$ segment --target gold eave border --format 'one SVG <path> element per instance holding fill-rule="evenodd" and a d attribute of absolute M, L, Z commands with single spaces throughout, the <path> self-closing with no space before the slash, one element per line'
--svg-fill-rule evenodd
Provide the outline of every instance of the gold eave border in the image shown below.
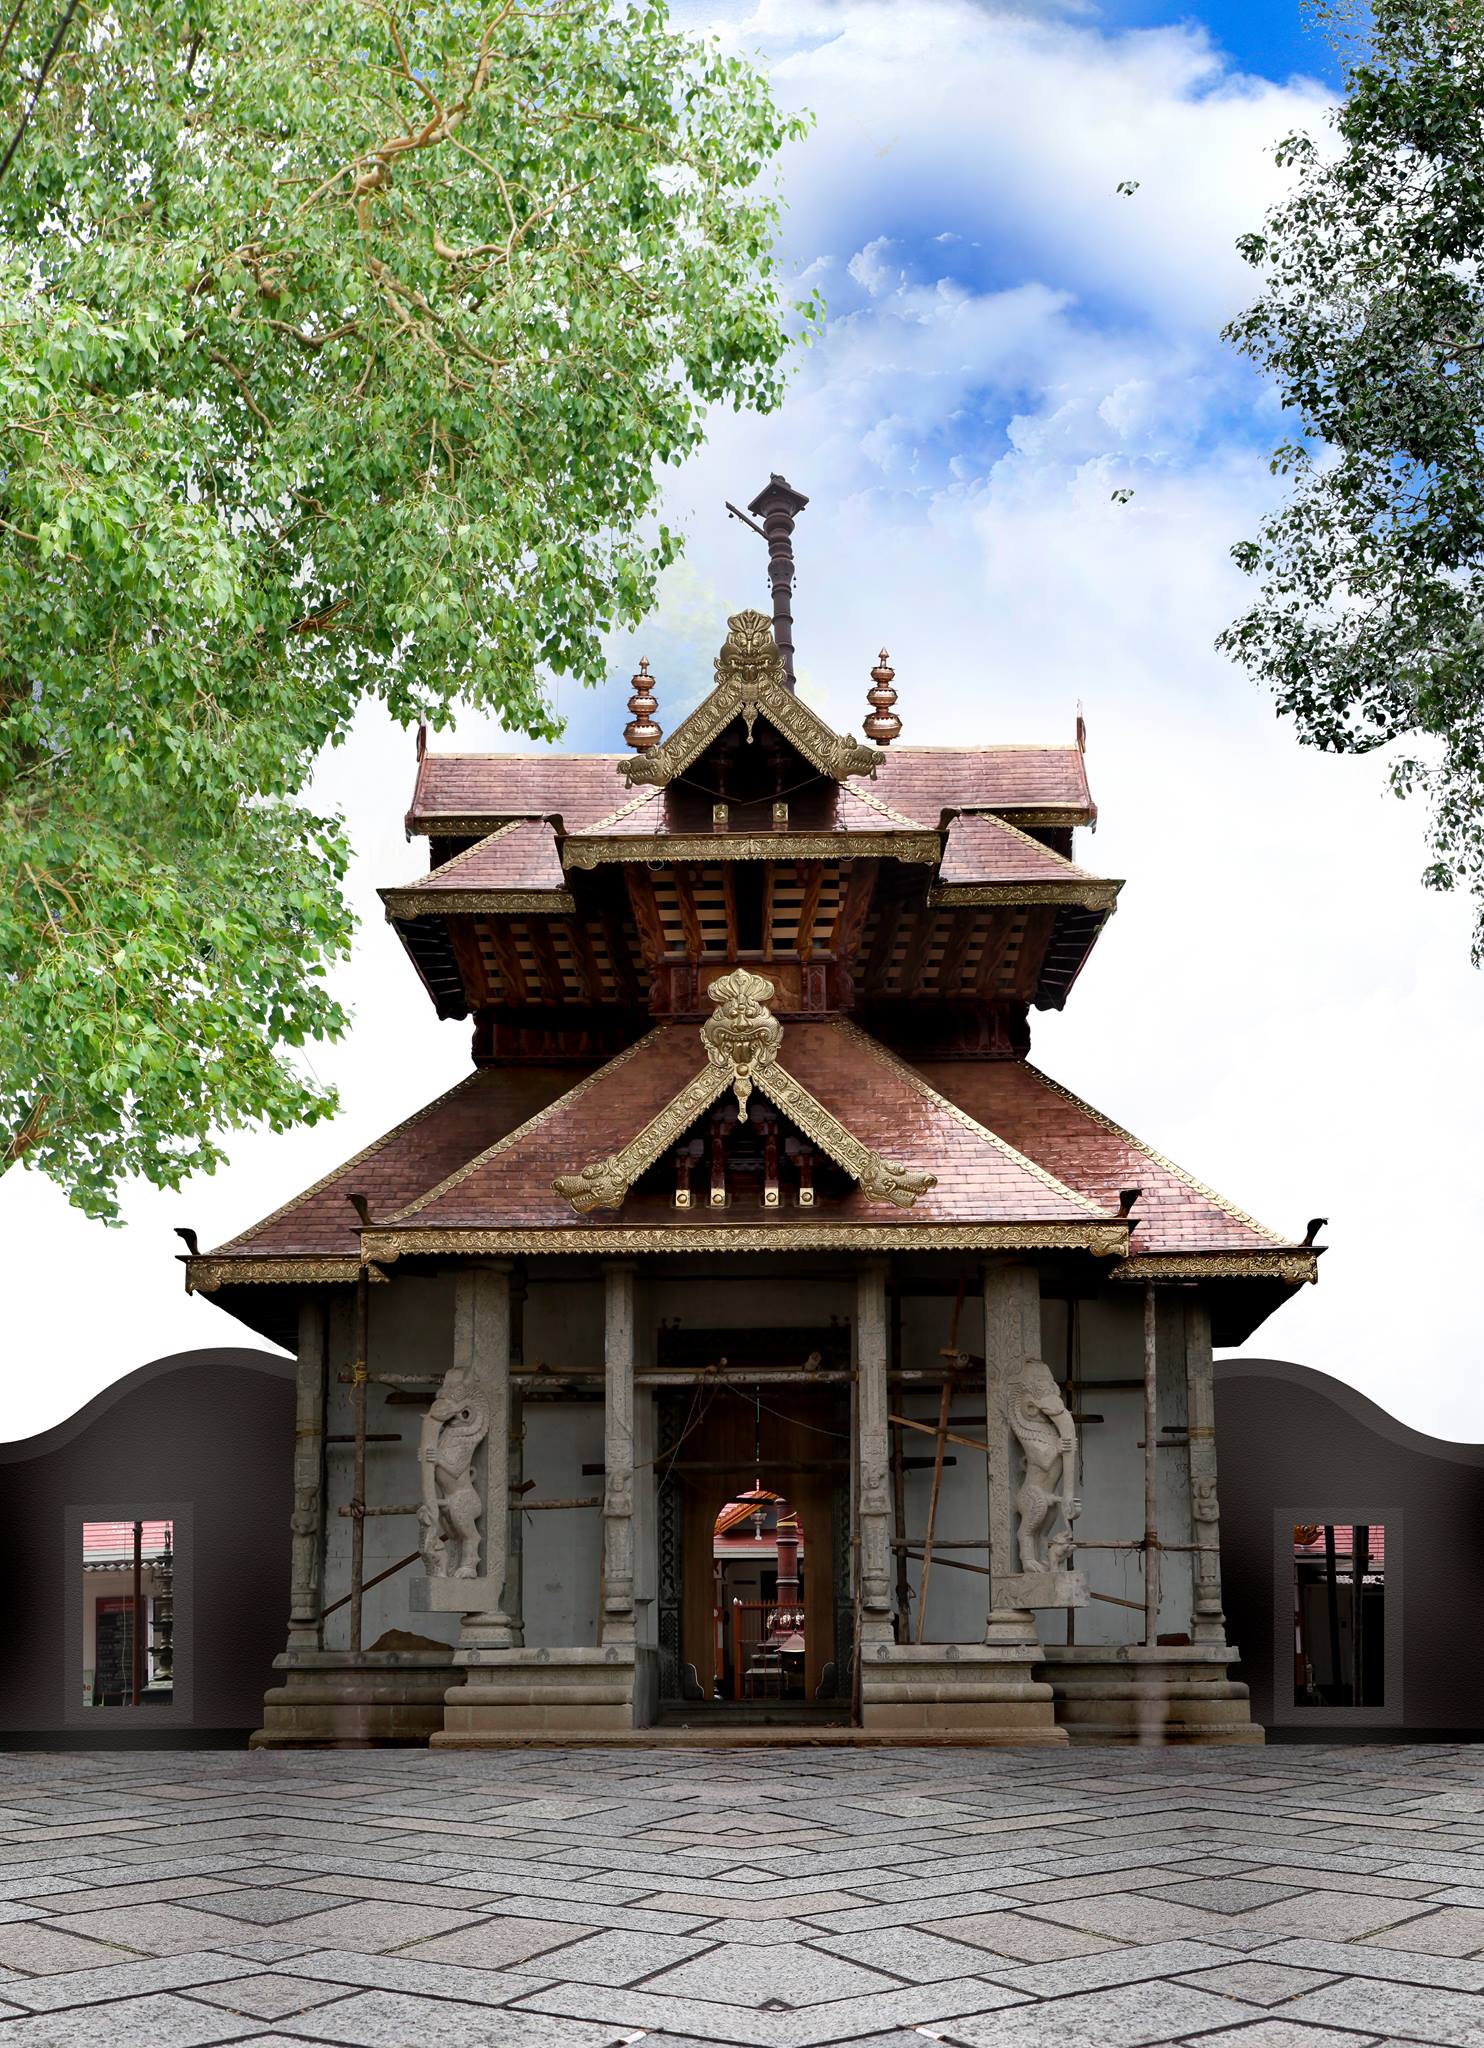
<path fill-rule="evenodd" d="M 810 859 L 890 858 L 909 863 L 937 864 L 941 853 L 941 837 L 936 831 L 885 833 L 842 833 L 737 835 L 725 833 L 631 837 L 568 837 L 560 848 L 565 871 L 584 870 L 610 863 L 637 862 L 659 865 L 675 862 Z"/>
<path fill-rule="evenodd" d="M 1317 1283 L 1319 1252 L 1294 1248 L 1268 1251 L 1216 1251 L 1201 1253 L 1133 1253 L 1120 1265 L 1114 1277 L 1121 1281 L 1244 1279 L 1272 1279 L 1288 1284 Z"/>
<path fill-rule="evenodd" d="M 900 1224 L 808 1224 L 676 1226 L 601 1226 L 487 1229 L 469 1227 L 398 1231 L 367 1230 L 361 1234 L 365 1259 L 388 1264 L 404 1255 L 608 1252 L 806 1252 L 814 1248 L 883 1251 L 904 1248 L 919 1250 L 1080 1250 L 1101 1258 L 1122 1259 L 1126 1254 L 1128 1229 L 1118 1223 L 1060 1224 L 1009 1223 L 959 1225 L 905 1221 Z"/>
<path fill-rule="evenodd" d="M 539 914 L 574 916 L 578 912 L 575 899 L 569 890 L 431 889 L 401 888 L 380 891 L 388 923 L 426 915 Z"/>
<path fill-rule="evenodd" d="M 186 1265 L 186 1284 L 188 1293 L 211 1293 L 226 1285 L 355 1283 L 362 1263 L 356 1254 L 330 1256 L 213 1258 L 191 1258 Z"/>
<path fill-rule="evenodd" d="M 483 839 L 507 824 L 552 816 L 549 810 L 512 814 L 501 811 L 450 813 L 418 812 L 408 814 L 408 831 L 415 837 L 475 835 Z M 1079 805 L 1047 806 L 1019 806 L 1008 801 L 992 805 L 959 806 L 955 808 L 965 814 L 982 812 L 1024 829 L 1085 828 L 1097 818 L 1096 808 Z M 619 804 L 643 791 L 619 786 Z M 622 757 L 614 756 L 615 774 Z"/>
<path fill-rule="evenodd" d="M 1070 905 L 1092 910 L 1114 911 L 1122 883 L 1115 881 L 1067 881 L 1028 882 L 994 881 L 962 884 L 938 883 L 929 886 L 927 901 L 929 908 L 941 908 L 1010 905 Z"/>

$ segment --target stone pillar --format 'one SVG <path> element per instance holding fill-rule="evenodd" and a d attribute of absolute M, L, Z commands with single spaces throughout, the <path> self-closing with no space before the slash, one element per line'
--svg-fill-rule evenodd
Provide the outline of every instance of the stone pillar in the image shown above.
<path fill-rule="evenodd" d="M 895 1640 L 891 1600 L 890 1543 L 888 1339 L 885 1260 L 869 1260 L 857 1270 L 855 1338 L 858 1487 L 856 1506 L 860 1548 L 861 1617 L 861 1655 L 866 1655 L 866 1645 Z"/>
<path fill-rule="evenodd" d="M 1184 1320 L 1192 1542 L 1206 1547 L 1193 1553 L 1192 1581 L 1194 1592 L 1191 1634 L 1194 1644 L 1225 1644 L 1225 1618 L 1222 1609 L 1213 1360 L 1209 1309 L 1201 1301 L 1187 1303 Z"/>
<path fill-rule="evenodd" d="M 514 1375 L 514 1367 L 524 1364 L 524 1316 L 526 1281 L 523 1270 L 513 1277 L 511 1299 L 511 1375 L 509 1404 L 508 1511 L 507 1562 L 503 1604 L 510 1621 L 514 1646 L 523 1646 L 523 1547 L 524 1527 L 521 1490 L 524 1479 L 524 1411 L 520 1380 Z"/>
<path fill-rule="evenodd" d="M 474 1459 L 475 1483 L 484 1509 L 481 1518 L 482 1554 L 479 1576 L 472 1580 L 436 1579 L 429 1582 L 436 1606 L 462 1612 L 458 1661 L 464 1661 L 464 1652 L 511 1648 L 516 1640 L 515 1627 L 504 1603 L 509 1557 L 509 1454 L 511 1374 L 511 1268 L 508 1262 L 493 1261 L 459 1271 L 456 1277 L 452 1366 L 461 1370 L 483 1400 L 489 1417 L 488 1431 Z"/>
<path fill-rule="evenodd" d="M 291 1591 L 288 1642 L 289 1650 L 319 1650 L 322 1646 L 325 1487 L 324 1456 L 328 1346 L 327 1309 L 323 1300 L 304 1299 L 299 1310 L 291 1560 Z"/>
<path fill-rule="evenodd" d="M 604 1265 L 605 1481 L 603 1508 L 603 1585 L 599 1645 L 635 1644 L 634 1566 L 635 1360 L 635 1268 L 632 1263 L 614 1261 Z"/>
<path fill-rule="evenodd" d="M 983 1280 L 984 1304 L 989 1531 L 990 1597 L 985 1639 L 987 1643 L 1035 1642 L 1037 1637 L 1033 1612 L 1018 1604 L 1005 1604 L 1005 1582 L 1020 1579 L 1013 1477 L 1010 1409 L 1016 1382 L 1026 1359 L 1041 1357 L 1040 1273 L 1031 1265 L 992 1262 L 985 1265 Z"/>

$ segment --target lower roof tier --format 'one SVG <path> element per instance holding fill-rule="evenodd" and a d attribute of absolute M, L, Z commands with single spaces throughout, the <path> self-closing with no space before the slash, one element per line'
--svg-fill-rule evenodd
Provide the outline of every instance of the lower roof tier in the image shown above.
<path fill-rule="evenodd" d="M 240 1290 L 352 1281 L 361 1261 L 426 1256 L 834 1250 L 1066 1252 L 1105 1262 L 1112 1277 L 1258 1284 L 1251 1323 L 1316 1272 L 1316 1252 L 1266 1228 L 1021 1059 L 906 1061 L 848 1022 L 791 1023 L 734 1103 L 734 1073 L 706 1051 L 693 1025 L 662 1025 L 612 1060 L 587 1066 L 484 1066 L 270 1217 L 187 1265 L 188 1283 L 242 1312 Z"/>

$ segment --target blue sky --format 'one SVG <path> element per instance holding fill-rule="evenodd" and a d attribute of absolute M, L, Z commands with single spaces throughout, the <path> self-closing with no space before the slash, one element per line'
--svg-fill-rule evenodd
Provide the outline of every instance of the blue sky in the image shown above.
<path fill-rule="evenodd" d="M 1274 397 L 1219 338 L 1253 286 L 1233 244 L 1281 191 L 1270 148 L 1291 127 L 1323 123 L 1335 69 L 1292 0 L 1179 12 L 1142 0 L 1091 7 L 967 0 L 684 0 L 684 17 L 767 64 L 780 97 L 817 121 L 781 167 L 790 276 L 825 293 L 828 322 L 772 419 L 717 417 L 707 448 L 671 480 L 668 509 L 689 543 L 643 633 L 613 647 L 610 686 L 590 695 L 559 690 L 571 747 L 620 747 L 628 674 L 648 655 L 666 728 L 705 690 L 727 613 L 766 600 L 760 543 L 724 515 L 780 469 L 813 500 L 798 526 L 800 687 L 839 728 L 858 724 L 877 648 L 891 648 L 906 741 L 925 744 L 1068 739 L 1083 708 L 1100 825 L 1077 849 L 1086 866 L 1127 880 L 1118 911 L 1063 1013 L 1033 1020 L 1037 1064 L 1273 1226 L 1300 1235 L 1310 1215 L 1332 1218 L 1322 1280 L 1260 1330 L 1250 1349 L 1336 1372 L 1420 1428 L 1484 1439 L 1484 1297 L 1442 1284 L 1476 1265 L 1484 1114 L 1475 1075 L 1481 981 L 1468 964 L 1468 906 L 1423 891 L 1422 815 L 1385 794 L 1385 761 L 1324 758 L 1299 747 L 1257 687 L 1212 646 L 1247 594 L 1229 556 L 1275 499 L 1265 454 L 1283 431 Z M 8 1313 L 22 1365 L 0 1392 L 0 1437 L 46 1427 L 107 1381 L 164 1351 L 253 1340 L 217 1310 L 180 1292 L 175 1225 L 217 1243 L 323 1175 L 457 1078 L 469 1058 L 465 1027 L 436 1024 L 373 894 L 422 864 L 400 829 L 412 778 L 412 739 L 370 713 L 318 777 L 316 797 L 344 807 L 357 851 L 351 886 L 364 923 L 340 989 L 357 1016 L 351 1037 L 311 1061 L 343 1090 L 343 1115 L 314 1131 L 237 1140 L 231 1168 L 174 1196 L 132 1191 L 123 1232 L 88 1225 L 31 1175 L 0 1180 L 0 1230 L 32 1284 Z M 472 716 L 457 733 L 464 749 L 512 743 Z"/>

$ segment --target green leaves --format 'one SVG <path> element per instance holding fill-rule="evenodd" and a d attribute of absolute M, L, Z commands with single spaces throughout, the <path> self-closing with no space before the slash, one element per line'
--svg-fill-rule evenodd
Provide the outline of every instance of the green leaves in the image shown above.
<path fill-rule="evenodd" d="M 1218 642 L 1266 681 L 1305 742 L 1338 751 L 1366 751 L 1416 732 L 1441 743 L 1427 760 L 1408 759 L 1392 775 L 1398 794 L 1423 793 L 1431 805 L 1430 887 L 1471 889 L 1479 906 L 1473 957 L 1484 961 L 1484 268 L 1484 7 L 1474 0 L 1376 0 L 1367 52 L 1349 65 L 1334 152 L 1301 135 L 1284 140 L 1276 155 L 1297 174 L 1289 195 L 1238 249 L 1264 275 L 1262 297 L 1227 329 L 1227 338 L 1274 379 L 1300 430 L 1274 452 L 1273 472 L 1292 478 L 1290 496 L 1232 556 L 1260 584 L 1254 603 Z"/>
<path fill-rule="evenodd" d="M 548 673 L 600 680 L 605 633 L 637 624 L 678 544 L 655 520 L 661 471 L 697 446 L 711 403 L 768 409 L 781 395 L 791 326 L 772 254 L 778 208 L 763 175 L 799 124 L 785 120 L 750 67 L 672 31 L 661 8 L 576 0 L 398 8 L 352 0 L 194 0 L 188 9 L 134 1 L 64 41 L 0 191 L 0 1122 L 13 1158 L 49 1171 L 93 1214 L 111 1215 L 118 1177 L 141 1172 L 167 1185 L 221 1156 L 215 1133 L 249 1121 L 288 1124 L 329 1106 L 282 1050 L 343 1028 L 323 975 L 348 942 L 340 828 L 296 806 L 318 751 L 344 738 L 359 700 L 374 694 L 400 719 L 445 722 L 455 698 L 496 709 L 509 730 L 554 737 Z M 52 24 L 23 10 L 0 74 L 4 121 L 19 125 Z"/>

